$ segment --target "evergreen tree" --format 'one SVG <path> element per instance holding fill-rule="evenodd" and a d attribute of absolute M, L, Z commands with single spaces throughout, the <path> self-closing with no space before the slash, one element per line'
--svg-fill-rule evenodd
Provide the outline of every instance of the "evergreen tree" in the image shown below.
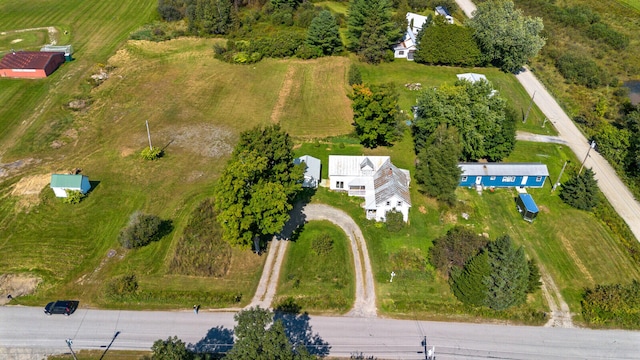
<path fill-rule="evenodd" d="M 324 55 L 331 55 L 336 53 L 342 51 L 342 41 L 340 37 L 339 28 L 338 24 L 334 16 L 327 10 L 323 10 L 312 21 L 307 34 L 306 44 L 320 48 Z"/>
<path fill-rule="evenodd" d="M 429 27 L 424 27 L 419 33 L 417 38 L 418 48 L 414 55 L 414 60 L 419 63 L 438 65 L 467 66 L 476 66 L 482 64 L 482 55 L 473 37 L 473 30 L 469 28 L 461 26 L 451 26 L 446 22 L 442 16 L 436 16 Z"/>
<path fill-rule="evenodd" d="M 358 54 L 364 61 L 372 63 L 378 63 L 386 59 L 387 54 L 390 50 L 391 46 L 400 38 L 404 28 L 399 28 L 392 20 L 391 2 L 388 0 L 351 0 L 348 15 L 348 30 L 347 34 L 348 48 Z"/>
<path fill-rule="evenodd" d="M 542 283 L 541 282 L 541 276 L 539 268 L 535 260 L 532 259 L 528 261 L 529 273 L 528 285 L 527 289 L 527 293 L 532 293 L 541 287 Z"/>
<path fill-rule="evenodd" d="M 349 68 L 348 73 L 348 82 L 350 86 L 356 85 L 360 85 L 363 83 L 360 69 L 357 65 L 352 63 Z"/>
<path fill-rule="evenodd" d="M 353 85 L 354 92 L 350 96 L 354 113 L 354 119 L 355 131 L 359 138 L 362 145 L 369 148 L 374 148 L 378 146 L 390 145 L 399 135 L 399 120 L 398 95 L 394 88 L 393 84 L 385 84 L 372 86 L 360 85 Z"/>
<path fill-rule="evenodd" d="M 495 310 L 503 310 L 513 306 L 521 304 L 526 301 L 526 296 L 529 285 L 529 267 L 522 247 L 515 249 L 509 236 L 505 235 L 493 242 L 489 243 L 487 250 L 489 264 L 491 269 L 490 276 L 484 280 L 488 287 L 486 305 Z"/>
<path fill-rule="evenodd" d="M 445 275 L 449 275 L 451 269 L 455 267 L 462 268 L 471 258 L 475 256 L 487 245 L 488 241 L 485 237 L 476 234 L 467 228 L 462 226 L 456 226 L 449 230 L 445 236 L 435 239 L 433 245 L 429 251 L 431 264 Z"/>
<path fill-rule="evenodd" d="M 455 190 L 457 189 L 460 179 L 461 170 L 457 164 L 461 155 L 459 136 L 455 127 L 449 127 L 445 124 L 441 124 L 428 139 L 423 149 L 418 153 L 417 158 L 418 162 L 416 166 L 415 178 L 421 190 L 428 195 L 450 204 L 455 203 Z"/>
<path fill-rule="evenodd" d="M 599 190 L 597 186 L 597 180 L 595 180 L 593 171 L 588 167 L 583 173 L 574 176 L 562 184 L 561 191 L 559 196 L 563 201 L 571 206 L 581 210 L 590 211 L 597 206 L 600 200 Z"/>
<path fill-rule="evenodd" d="M 491 268 L 488 255 L 486 251 L 482 251 L 468 261 L 464 268 L 454 267 L 451 272 L 450 282 L 451 288 L 454 294 L 461 302 L 474 306 L 486 306 L 489 282 L 486 280 L 490 278 Z"/>

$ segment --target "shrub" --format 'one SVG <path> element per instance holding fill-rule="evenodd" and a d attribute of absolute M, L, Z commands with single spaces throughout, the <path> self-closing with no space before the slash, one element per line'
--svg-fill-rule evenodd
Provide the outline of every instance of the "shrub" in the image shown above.
<path fill-rule="evenodd" d="M 391 210 L 386 212 L 385 217 L 385 222 L 387 230 L 391 232 L 397 232 L 403 229 L 405 224 L 402 212 L 398 211 L 395 208 Z"/>
<path fill-rule="evenodd" d="M 118 298 L 135 295 L 138 289 L 138 284 L 137 279 L 135 274 L 127 274 L 114 278 L 108 282 L 106 290 L 107 296 Z"/>
<path fill-rule="evenodd" d="M 447 24 L 445 25 L 436 25 L 430 26 L 420 32 L 418 36 L 418 49 L 415 54 L 415 61 L 419 63 L 438 65 L 469 66 L 476 66 L 482 64 L 482 54 L 476 42 L 473 38 L 473 30 L 469 28 L 460 26 L 451 26 Z"/>
<path fill-rule="evenodd" d="M 158 216 L 144 214 L 140 212 L 136 212 L 131 215 L 128 225 L 120 232 L 118 240 L 122 246 L 129 249 L 141 247 L 146 245 L 152 241 L 156 241 L 160 239 L 161 233 L 162 220 Z"/>
<path fill-rule="evenodd" d="M 161 158 L 163 155 L 163 150 L 159 148 L 155 147 L 150 147 L 152 148 L 145 147 L 141 152 L 140 154 L 143 159 L 148 160 L 155 160 Z"/>
<path fill-rule="evenodd" d="M 304 44 L 298 48 L 296 52 L 296 56 L 301 59 L 308 59 L 317 58 L 322 56 L 322 50 L 318 47 L 310 45 Z"/>
<path fill-rule="evenodd" d="M 361 85 L 363 82 L 361 72 L 359 67 L 355 64 L 351 64 L 348 71 L 348 81 L 350 86 L 357 85 Z"/>
<path fill-rule="evenodd" d="M 582 313 L 585 321 L 591 324 L 596 325 L 619 326 L 627 328 L 636 329 L 640 328 L 640 282 L 635 280 L 628 284 L 598 285 L 594 288 L 587 289 L 581 302 L 582 306 Z"/>
<path fill-rule="evenodd" d="M 596 40 L 600 40 L 614 49 L 618 50 L 622 50 L 626 48 L 629 44 L 629 38 L 611 28 L 607 24 L 601 23 L 596 23 L 591 25 L 587 31 L 587 35 L 592 39 Z"/>
<path fill-rule="evenodd" d="M 334 241 L 329 235 L 325 234 L 321 234 L 312 239 L 311 248 L 316 255 L 325 255 L 330 253 L 333 249 Z"/>
<path fill-rule="evenodd" d="M 453 267 L 462 267 L 473 257 L 477 255 L 479 251 L 487 245 L 488 241 L 485 237 L 475 234 L 471 231 L 463 227 L 459 226 L 451 229 L 443 236 L 434 240 L 433 246 L 429 251 L 430 260 L 434 267 L 447 276 Z"/>
<path fill-rule="evenodd" d="M 582 54 L 578 54 L 570 52 L 565 52 L 556 59 L 555 63 L 558 70 L 561 74 L 568 82 L 593 88 L 605 85 L 611 81 L 607 72 L 595 63 L 589 56 Z"/>
<path fill-rule="evenodd" d="M 85 195 L 81 191 L 77 190 L 66 190 L 67 197 L 63 199 L 63 202 L 69 204 L 77 204 L 81 202 Z"/>

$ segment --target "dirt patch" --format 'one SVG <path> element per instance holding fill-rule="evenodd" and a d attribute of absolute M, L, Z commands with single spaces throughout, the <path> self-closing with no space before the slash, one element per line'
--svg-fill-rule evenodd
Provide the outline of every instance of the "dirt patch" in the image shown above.
<path fill-rule="evenodd" d="M 4 274 L 0 276 L 0 305 L 4 305 L 10 301 L 9 295 L 13 298 L 30 294 L 34 292 L 41 280 L 40 278 L 31 275 L 23 274 Z"/>
<path fill-rule="evenodd" d="M 23 39 L 15 39 L 10 42 L 12 44 L 18 43 L 23 41 Z"/>
<path fill-rule="evenodd" d="M 279 92 L 277 101 L 272 111 L 270 119 L 272 123 L 277 123 L 281 115 L 292 88 L 294 79 L 295 77 L 296 67 L 291 65 L 287 69 L 282 86 Z"/>
<path fill-rule="evenodd" d="M 178 147 L 202 156 L 217 158 L 231 153 L 233 149 L 234 135 L 232 132 L 220 127 L 209 124 L 198 124 L 194 125 L 178 127 L 174 126 L 160 130 L 160 138 L 170 139 L 167 144 L 162 145 L 170 150 L 173 147 Z"/>
<path fill-rule="evenodd" d="M 126 157 L 132 155 L 135 151 L 134 149 L 130 148 L 124 148 L 122 149 L 121 149 L 120 153 L 122 157 Z"/>
<path fill-rule="evenodd" d="M 550 213 L 550 212 L 549 208 L 543 205 L 538 205 L 539 212 L 540 211 L 544 213 Z"/>
<path fill-rule="evenodd" d="M 39 195 L 43 188 L 49 184 L 51 175 L 49 174 L 44 174 L 40 175 L 34 175 L 21 178 L 14 187 L 11 193 L 12 196 L 18 196 L 19 198 L 16 204 L 16 211 L 22 211 L 27 210 L 33 206 L 38 204 L 40 200 Z"/>
<path fill-rule="evenodd" d="M 420 206 L 418 209 L 420 213 L 425 214 L 427 213 L 427 211 L 425 207 L 424 206 Z"/>
<path fill-rule="evenodd" d="M 38 163 L 41 161 L 38 159 L 28 158 L 26 159 L 17 160 L 11 163 L 4 164 L 0 163 L 0 178 L 4 177 L 17 172 L 23 168 L 31 164 Z"/>

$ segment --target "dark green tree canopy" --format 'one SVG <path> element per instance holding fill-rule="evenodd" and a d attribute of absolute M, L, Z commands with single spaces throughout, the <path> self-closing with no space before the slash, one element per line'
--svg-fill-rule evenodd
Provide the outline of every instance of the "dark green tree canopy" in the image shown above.
<path fill-rule="evenodd" d="M 458 129 L 462 151 L 461 160 L 470 161 L 486 158 L 492 161 L 498 161 L 510 154 L 514 146 L 504 146 L 505 143 L 510 144 L 515 144 L 515 124 L 509 123 L 512 119 L 507 118 L 505 111 L 506 101 L 495 93 L 490 83 L 484 80 L 473 83 L 461 79 L 452 86 L 446 84 L 436 89 L 427 89 L 420 93 L 417 100 L 417 118 L 412 127 L 416 153 L 420 152 L 425 146 L 429 137 L 441 123 Z"/>
<path fill-rule="evenodd" d="M 282 131 L 277 124 L 266 128 L 258 127 L 241 134 L 241 138 L 223 172 L 216 189 L 216 209 L 218 213 L 218 221 L 223 230 L 223 238 L 231 244 L 246 247 L 250 247 L 255 237 L 274 234 L 280 231 L 288 219 L 295 196 L 300 191 L 305 168 L 293 165 L 293 152 L 292 142 L 288 135 Z"/>
<path fill-rule="evenodd" d="M 365 61 L 371 63 L 378 63 L 385 60 L 391 47 L 400 37 L 405 28 L 400 28 L 392 19 L 392 8 L 390 0 L 351 0 L 348 14 L 348 29 L 347 36 L 348 48 L 356 53 Z"/>
<path fill-rule="evenodd" d="M 327 10 L 323 10 L 313 19 L 308 30 L 306 42 L 308 45 L 317 47 L 321 49 L 324 55 L 331 55 L 336 53 L 342 51 L 342 41 L 340 37 L 339 28 L 338 24 L 334 16 Z"/>
<path fill-rule="evenodd" d="M 281 320 L 274 321 L 274 314 L 270 311 L 257 307 L 241 311 L 233 317 L 237 322 L 234 332 L 237 339 L 233 347 L 225 357 L 225 359 L 234 360 L 256 359 L 261 360 L 309 360 L 316 358 L 309 354 L 304 345 L 298 344 L 295 348 L 287 336 L 284 326 Z"/>
<path fill-rule="evenodd" d="M 431 25 L 423 29 L 419 32 L 417 40 L 418 44 L 418 49 L 414 55 L 414 60 L 419 63 L 435 65 L 468 66 L 476 66 L 482 64 L 482 55 L 480 50 L 473 37 L 474 30 L 467 27 L 457 26 L 452 26 L 448 24 L 444 24 L 434 21 Z M 438 18 L 444 18 L 440 16 Z"/>
<path fill-rule="evenodd" d="M 441 124 L 436 129 L 434 133 L 430 135 L 424 147 L 417 155 L 416 171 L 414 176 L 422 191 L 428 195 L 450 204 L 454 203 L 455 199 L 455 191 L 458 186 L 461 172 L 458 163 L 461 153 L 459 136 L 455 127 L 449 127 L 445 124 Z"/>
<path fill-rule="evenodd" d="M 503 310 L 524 303 L 526 299 L 526 295 L 530 287 L 530 276 L 529 263 L 526 258 L 522 247 L 515 248 L 509 236 L 505 235 L 490 243 L 477 255 L 471 258 L 462 268 L 454 267 L 451 272 L 450 283 L 454 295 L 463 303 L 475 306 L 485 306 L 497 310 Z"/>
<path fill-rule="evenodd" d="M 398 95 L 393 84 L 384 84 L 382 85 L 353 85 L 353 92 L 350 96 L 354 113 L 354 124 L 356 133 L 360 140 L 362 145 L 369 148 L 374 148 L 378 146 L 390 145 L 400 136 L 399 127 L 400 127 L 399 118 Z"/>
<path fill-rule="evenodd" d="M 545 44 L 545 39 L 539 35 L 543 29 L 542 18 L 525 17 L 520 9 L 516 9 L 512 0 L 490 0 L 479 4 L 473 17 L 466 24 L 475 31 L 474 36 L 486 59 L 506 72 L 517 72 L 528 60 L 536 55 Z"/>
<path fill-rule="evenodd" d="M 153 353 L 151 359 L 154 360 L 189 360 L 193 358 L 193 354 L 187 349 L 185 343 L 176 336 L 172 336 L 165 340 L 160 339 L 155 341 L 151 349 Z"/>
<path fill-rule="evenodd" d="M 478 254 L 488 243 L 488 239 L 475 233 L 463 226 L 456 226 L 448 231 L 447 234 L 435 240 L 433 246 L 429 251 L 431 264 L 444 274 L 448 275 L 453 267 L 457 267 L 462 268 L 470 259 Z"/>
<path fill-rule="evenodd" d="M 600 200 L 599 190 L 597 185 L 597 181 L 594 177 L 594 173 L 589 167 L 581 174 L 577 174 L 562 184 L 561 191 L 559 196 L 563 201 L 571 206 L 581 210 L 590 211 L 597 206 Z"/>
<path fill-rule="evenodd" d="M 233 6 L 231 0 L 196 0 L 193 4 L 188 6 L 186 13 L 188 19 L 190 31 L 200 35 L 223 34 L 228 33 L 231 27 Z"/>

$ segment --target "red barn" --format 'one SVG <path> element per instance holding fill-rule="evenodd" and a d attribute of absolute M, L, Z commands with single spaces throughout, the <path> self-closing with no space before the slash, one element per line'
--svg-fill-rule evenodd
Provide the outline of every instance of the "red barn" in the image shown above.
<path fill-rule="evenodd" d="M 0 61 L 0 77 L 27 78 L 45 78 L 56 70 L 61 64 L 65 62 L 64 52 L 44 52 L 20 51 L 18 52 L 11 52 L 5 55 Z"/>

